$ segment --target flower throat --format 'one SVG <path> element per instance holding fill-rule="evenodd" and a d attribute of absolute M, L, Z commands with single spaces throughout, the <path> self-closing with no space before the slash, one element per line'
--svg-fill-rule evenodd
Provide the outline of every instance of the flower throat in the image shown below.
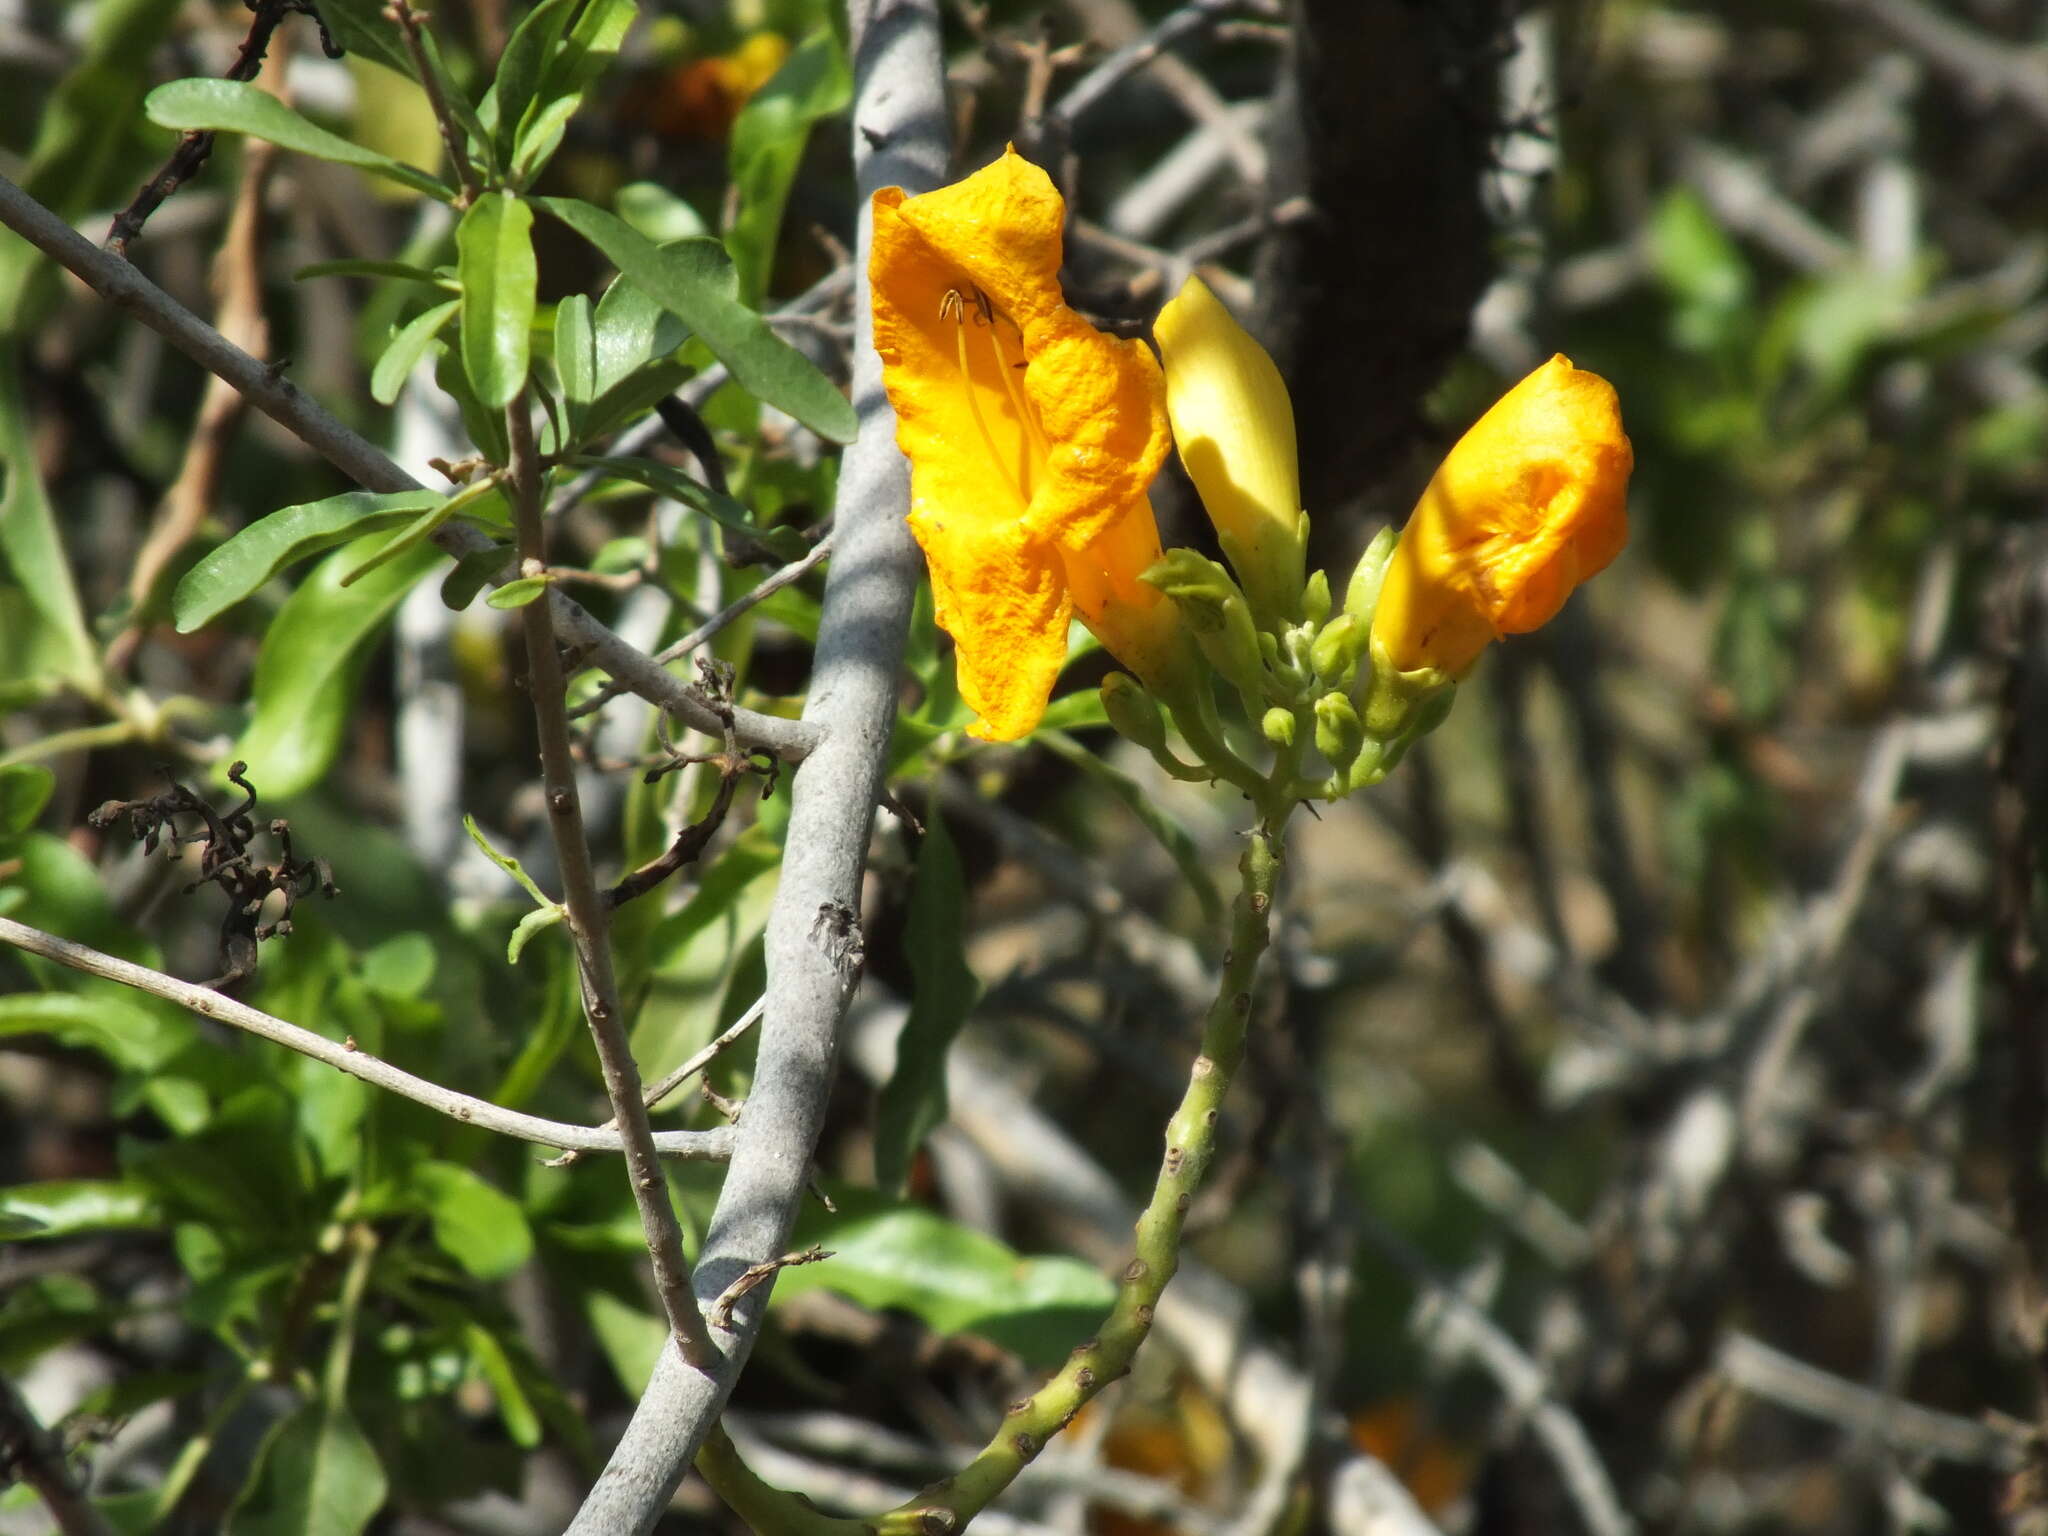
<path fill-rule="evenodd" d="M 949 288 L 941 299 L 940 319 L 954 319 L 956 355 L 976 429 L 1002 480 L 1016 497 L 1020 508 L 1028 508 L 1031 499 L 1030 465 L 1043 463 L 1049 455 L 1050 446 L 1035 411 L 1016 380 L 1012 362 L 1000 338 L 997 313 L 983 290 L 973 285 L 971 302 L 958 288 Z M 997 443 L 984 416 L 971 369 L 968 335 L 970 302 L 973 313 L 972 323 L 985 333 L 996 360 L 996 371 L 1022 426 L 1028 451 L 1022 473 L 1013 471 Z"/>

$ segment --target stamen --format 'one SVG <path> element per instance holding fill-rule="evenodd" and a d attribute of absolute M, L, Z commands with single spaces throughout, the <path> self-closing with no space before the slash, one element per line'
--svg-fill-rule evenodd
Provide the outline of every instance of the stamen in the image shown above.
<path fill-rule="evenodd" d="M 967 349 L 965 301 L 957 289 L 948 289 L 941 302 L 941 319 L 952 318 L 958 322 L 956 330 L 956 355 L 972 416 L 991 460 L 1021 507 L 1028 507 L 1029 501 L 1024 490 L 1010 470 L 997 446 L 982 412 L 970 369 Z M 978 308 L 985 316 L 987 312 L 987 299 L 977 287 L 975 291 Z"/>
<path fill-rule="evenodd" d="M 1043 463 L 1050 455 L 1050 445 L 1034 410 L 1017 381 L 1008 356 L 1002 343 L 991 309 L 989 313 L 989 336 L 998 361 L 998 369 L 1006 390 L 1021 421 L 1030 444 L 1034 461 Z M 977 288 L 977 294 L 986 306 L 986 298 Z"/>

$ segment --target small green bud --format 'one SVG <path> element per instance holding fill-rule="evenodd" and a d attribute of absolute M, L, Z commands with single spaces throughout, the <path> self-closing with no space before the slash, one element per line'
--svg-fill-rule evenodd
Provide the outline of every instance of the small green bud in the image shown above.
<path fill-rule="evenodd" d="M 1361 555 L 1347 586 L 1343 611 L 1357 619 L 1362 629 L 1369 629 L 1387 569 L 1400 535 L 1389 526 L 1380 530 Z"/>
<path fill-rule="evenodd" d="M 1330 692 L 1319 697 L 1315 704 L 1316 728 L 1315 738 L 1317 749 L 1337 773 L 1346 772 L 1364 740 L 1363 724 L 1349 698 L 1341 692 Z"/>
<path fill-rule="evenodd" d="M 1111 725 L 1122 737 L 1150 753 L 1159 754 L 1166 750 L 1165 724 L 1157 704 L 1136 680 L 1126 673 L 1112 672 L 1103 679 L 1099 692 L 1104 709 Z"/>
<path fill-rule="evenodd" d="M 1296 718 L 1291 710 L 1277 706 L 1267 710 L 1262 720 L 1262 731 L 1268 741 L 1278 747 L 1287 748 L 1293 746 L 1296 736 Z"/>
<path fill-rule="evenodd" d="M 1303 602 L 1304 617 L 1311 626 L 1321 626 L 1328 617 L 1331 609 L 1331 594 L 1329 580 L 1326 571 L 1318 570 L 1309 577 L 1304 589 Z"/>
<path fill-rule="evenodd" d="M 1317 636 L 1311 648 L 1310 659 L 1316 677 L 1328 687 L 1346 688 L 1356 673 L 1358 658 L 1366 646 L 1367 626 L 1356 616 L 1347 611 L 1326 625 Z"/>
<path fill-rule="evenodd" d="M 1263 674 L 1259 632 L 1255 628 L 1245 595 L 1223 567 L 1190 549 L 1177 548 L 1167 552 L 1141 578 L 1174 599 L 1205 658 L 1239 690 L 1254 699 L 1263 696 Z"/>
<path fill-rule="evenodd" d="M 1455 685 L 1448 685 L 1424 699 L 1416 706 L 1412 717 L 1401 734 L 1387 744 L 1384 756 L 1384 770 L 1389 771 L 1399 763 L 1414 744 L 1442 724 L 1447 717 L 1454 702 L 1457 690 Z"/>
<path fill-rule="evenodd" d="M 1371 671 L 1362 702 L 1362 715 L 1366 734 L 1388 744 L 1410 732 L 1423 705 L 1435 697 L 1449 695 L 1453 681 L 1448 674 L 1432 667 L 1406 672 L 1396 671 L 1382 641 L 1370 640 Z"/>

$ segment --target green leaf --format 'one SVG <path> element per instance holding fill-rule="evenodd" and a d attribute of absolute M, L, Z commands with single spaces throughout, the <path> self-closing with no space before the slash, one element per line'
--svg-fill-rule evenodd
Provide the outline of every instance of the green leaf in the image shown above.
<path fill-rule="evenodd" d="M 444 579 L 440 590 L 441 600 L 446 607 L 459 612 L 468 608 L 478 595 L 511 561 L 516 552 L 511 544 L 497 544 L 487 548 L 474 551 L 462 557 Z"/>
<path fill-rule="evenodd" d="M 17 348 L 12 342 L 0 343 L 0 477 L 0 561 L 10 571 L 39 622 L 36 648 L 62 677 L 76 681 L 87 679 L 96 671 L 95 650 L 85 622 L 73 576 L 39 472 L 22 390 Z"/>
<path fill-rule="evenodd" d="M 442 288 L 455 288 L 454 281 L 444 273 L 398 261 L 358 259 L 339 259 L 310 264 L 296 269 L 291 280 L 298 282 L 324 277 L 345 276 L 402 280 Z"/>
<path fill-rule="evenodd" d="M 499 851 L 483 833 L 472 815 L 465 813 L 463 820 L 464 828 L 474 843 L 496 867 L 517 883 L 537 904 L 554 905 L 524 869 L 520 861 Z"/>
<path fill-rule="evenodd" d="M 502 411 L 526 384 L 537 275 L 531 238 L 532 214 L 530 207 L 508 192 L 485 194 L 466 212 L 457 232 L 458 268 L 463 293 L 460 338 L 464 368 L 482 406 Z"/>
<path fill-rule="evenodd" d="M 540 1443 L 542 1432 L 539 1418 L 503 1345 L 491 1331 L 472 1321 L 463 1328 L 462 1338 L 479 1373 L 490 1388 L 508 1437 L 522 1449 L 531 1450 Z"/>
<path fill-rule="evenodd" d="M 740 294 L 746 302 L 758 306 L 766 292 L 787 200 L 813 124 L 844 109 L 851 97 L 851 79 L 838 38 L 829 27 L 820 27 L 803 42 L 744 107 L 733 124 L 729 159 L 736 211 L 726 234 L 740 278 Z"/>
<path fill-rule="evenodd" d="M 421 358 L 460 306 L 458 298 L 434 305 L 409 321 L 396 333 L 374 366 L 371 382 L 371 394 L 377 402 L 387 406 L 393 404 Z"/>
<path fill-rule="evenodd" d="M 836 1216 L 808 1206 L 798 1222 L 793 1247 L 819 1244 L 833 1255 L 817 1263 L 786 1269 L 777 1277 L 774 1300 L 778 1305 L 812 1289 L 830 1289 L 873 1309 L 905 1309 L 940 1334 L 973 1333 L 1012 1349 L 1034 1368 L 1053 1365 L 1098 1326 L 1114 1299 L 1114 1285 L 1092 1266 L 1066 1257 L 1023 1257 L 996 1239 L 957 1224 L 925 1208 L 888 1201 L 868 1190 L 835 1190 Z"/>
<path fill-rule="evenodd" d="M 527 185 L 557 150 L 568 121 L 581 106 L 586 90 L 612 64 L 637 12 L 636 0 L 588 0 L 570 31 L 548 58 L 543 77 L 521 117 L 511 158 L 512 173 L 521 185 Z"/>
<path fill-rule="evenodd" d="M 119 1067 L 136 1072 L 151 1072 L 179 1054 L 196 1039 L 196 1026 L 179 1014 L 155 1011 L 110 990 L 92 995 L 67 992 L 16 992 L 0 996 L 0 1039 L 21 1035 L 47 1034 L 66 1044 L 95 1050 Z"/>
<path fill-rule="evenodd" d="M 521 608 L 541 597 L 551 583 L 545 575 L 519 578 L 506 583 L 491 594 L 486 600 L 488 606 L 502 610 Z"/>
<path fill-rule="evenodd" d="M 0 767 L 0 837 L 12 837 L 32 826 L 49 800 L 55 785 L 55 776 L 51 769 L 39 764 L 15 764 Z"/>
<path fill-rule="evenodd" d="M 387 0 L 320 0 L 319 14 L 333 37 L 347 52 L 359 54 L 407 77 L 416 79 L 413 60 L 396 23 L 386 15 Z"/>
<path fill-rule="evenodd" d="M 509 509 L 505 505 L 501 488 L 493 476 L 473 480 L 436 505 L 418 514 L 394 537 L 359 565 L 339 578 L 343 587 L 354 585 L 372 571 L 422 544 L 452 517 L 460 515 L 502 525 L 509 520 Z"/>
<path fill-rule="evenodd" d="M 163 1210 L 153 1194 L 143 1186 L 119 1181 L 78 1180 L 16 1185 L 0 1190 L 0 1243 L 28 1239 L 59 1239 L 98 1231 L 152 1229 L 164 1224 Z"/>
<path fill-rule="evenodd" d="M 618 277 L 598 301 L 593 321 L 596 358 L 595 389 L 599 396 L 609 392 L 651 360 L 670 357 L 688 338 L 688 331 L 681 321 L 626 277 Z"/>
<path fill-rule="evenodd" d="M 1213 926 L 1221 923 L 1225 906 L 1190 834 L 1138 783 L 1060 731 L 1040 729 L 1032 738 L 1104 785 L 1133 812 L 1174 861 L 1202 905 L 1205 921 Z"/>
<path fill-rule="evenodd" d="M 346 1405 L 312 1401 L 280 1422 L 261 1448 L 258 1468 L 227 1528 L 228 1536 L 360 1536 L 384 1504 L 389 1484 L 377 1454 Z"/>
<path fill-rule="evenodd" d="M 541 197 L 541 206 L 597 246 L 619 271 L 681 318 L 752 396 L 782 410 L 833 442 L 851 442 L 859 423 L 850 402 L 808 359 L 773 333 L 761 316 L 739 300 L 737 275 L 723 246 L 715 240 L 686 240 L 659 247 L 613 215 L 579 200 Z"/>
<path fill-rule="evenodd" d="M 465 430 L 481 455 L 492 463 L 501 464 L 509 462 L 504 411 L 483 407 L 468 377 L 459 348 L 438 348 L 435 370 L 436 383 L 455 399 L 461 413 Z"/>
<path fill-rule="evenodd" d="M 354 490 L 316 502 L 283 508 L 255 521 L 202 558 L 179 582 L 172 599 L 177 631 L 190 634 L 252 594 L 284 568 L 334 546 L 413 521 L 420 513 L 438 507 L 446 498 L 424 489 L 390 495 Z"/>
<path fill-rule="evenodd" d="M 508 941 L 506 958 L 509 964 L 517 965 L 526 946 L 540 933 L 560 924 L 568 914 L 565 906 L 551 902 L 526 914 L 515 927 Z"/>
<path fill-rule="evenodd" d="M 754 519 L 751 510 L 674 467 L 658 461 L 631 457 L 579 457 L 575 462 L 578 467 L 596 467 L 633 482 L 686 505 L 715 522 L 767 548 L 778 559 L 786 561 L 800 558 L 808 547 L 796 530 L 786 525 L 763 529 Z"/>
<path fill-rule="evenodd" d="M 598 364 L 592 305 L 587 296 L 578 294 L 564 299 L 557 305 L 555 318 L 554 361 L 564 397 L 573 406 L 588 405 L 598 394 Z"/>
<path fill-rule="evenodd" d="M 584 416 L 583 435 L 588 442 L 603 438 L 635 420 L 694 376 L 696 371 L 692 366 L 664 357 L 643 367 L 605 388 Z"/>
<path fill-rule="evenodd" d="M 150 93 L 144 105 L 150 120 L 160 126 L 183 131 L 224 131 L 248 134 L 316 158 L 369 170 L 443 202 L 454 201 L 454 190 L 431 175 L 316 126 L 269 92 L 245 83 L 218 79 L 185 79 L 166 83 Z"/>
<path fill-rule="evenodd" d="M 541 81 L 548 56 L 560 42 L 575 0 L 545 0 L 528 12 L 508 40 L 499 59 L 493 84 L 479 105 L 478 117 L 490 134 L 498 165 L 512 164 L 519 124 Z"/>
<path fill-rule="evenodd" d="M 934 802 L 917 862 L 904 938 L 914 983 L 910 1014 L 898 1038 L 895 1069 L 879 1097 L 874 1135 L 875 1180 L 884 1191 L 902 1190 L 914 1155 L 931 1131 L 944 1122 L 948 1109 L 945 1070 L 948 1052 L 979 996 L 979 986 L 965 958 L 967 891 L 955 847 Z"/>
<path fill-rule="evenodd" d="M 264 637 L 253 679 L 252 717 L 233 754 L 248 761 L 250 774 L 271 799 L 285 798 L 311 787 L 324 774 L 338 749 L 370 646 L 408 591 L 444 557 L 430 546 L 420 547 L 347 588 L 339 580 L 379 546 L 367 540 L 345 545 L 321 563 L 283 605 Z"/>
<path fill-rule="evenodd" d="M 446 1161 L 429 1161 L 418 1166 L 411 1175 L 412 1194 L 430 1220 L 437 1245 L 471 1275 L 482 1280 L 501 1279 L 523 1266 L 532 1255 L 533 1239 L 524 1214 L 516 1202 L 464 1166 Z"/>

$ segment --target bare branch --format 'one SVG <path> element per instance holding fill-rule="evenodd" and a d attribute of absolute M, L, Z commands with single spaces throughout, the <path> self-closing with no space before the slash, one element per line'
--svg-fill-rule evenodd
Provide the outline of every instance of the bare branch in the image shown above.
<path fill-rule="evenodd" d="M 457 1120 L 535 1144 L 554 1148 L 614 1153 L 622 1149 L 617 1131 L 578 1126 L 517 1112 L 418 1078 L 354 1046 L 352 1042 L 338 1042 L 277 1018 L 203 986 L 181 980 L 5 918 L 0 918 L 0 942 L 84 973 L 104 978 L 177 1004 L 197 1014 L 270 1041 Z M 655 1149 L 665 1156 L 720 1162 L 729 1156 L 735 1140 L 729 1128 L 698 1132 L 657 1133 Z"/>
<path fill-rule="evenodd" d="M 861 431 L 845 455 L 838 493 L 836 539 L 804 721 L 819 739 L 794 780 L 787 855 L 767 931 L 768 1000 L 750 1105 L 695 1275 L 699 1299 L 711 1302 L 742 1272 L 783 1252 L 804 1190 L 834 1066 L 838 1030 L 856 971 L 845 963 L 845 922 L 855 910 L 894 715 L 902 646 L 921 561 L 907 531 L 908 479 L 871 342 L 871 319 L 864 290 L 857 288 L 853 391 Z M 950 149 L 937 0 L 853 0 L 849 7 L 856 91 L 852 130 L 861 217 L 856 272 L 866 268 L 871 233 L 867 211 L 873 191 L 896 183 L 918 192 L 940 184 Z M 706 1376 L 665 1353 L 619 1445 L 569 1530 L 575 1536 L 646 1532 L 666 1505 L 753 1346 L 766 1298 L 766 1286 L 735 1305 L 720 1364 Z"/>

